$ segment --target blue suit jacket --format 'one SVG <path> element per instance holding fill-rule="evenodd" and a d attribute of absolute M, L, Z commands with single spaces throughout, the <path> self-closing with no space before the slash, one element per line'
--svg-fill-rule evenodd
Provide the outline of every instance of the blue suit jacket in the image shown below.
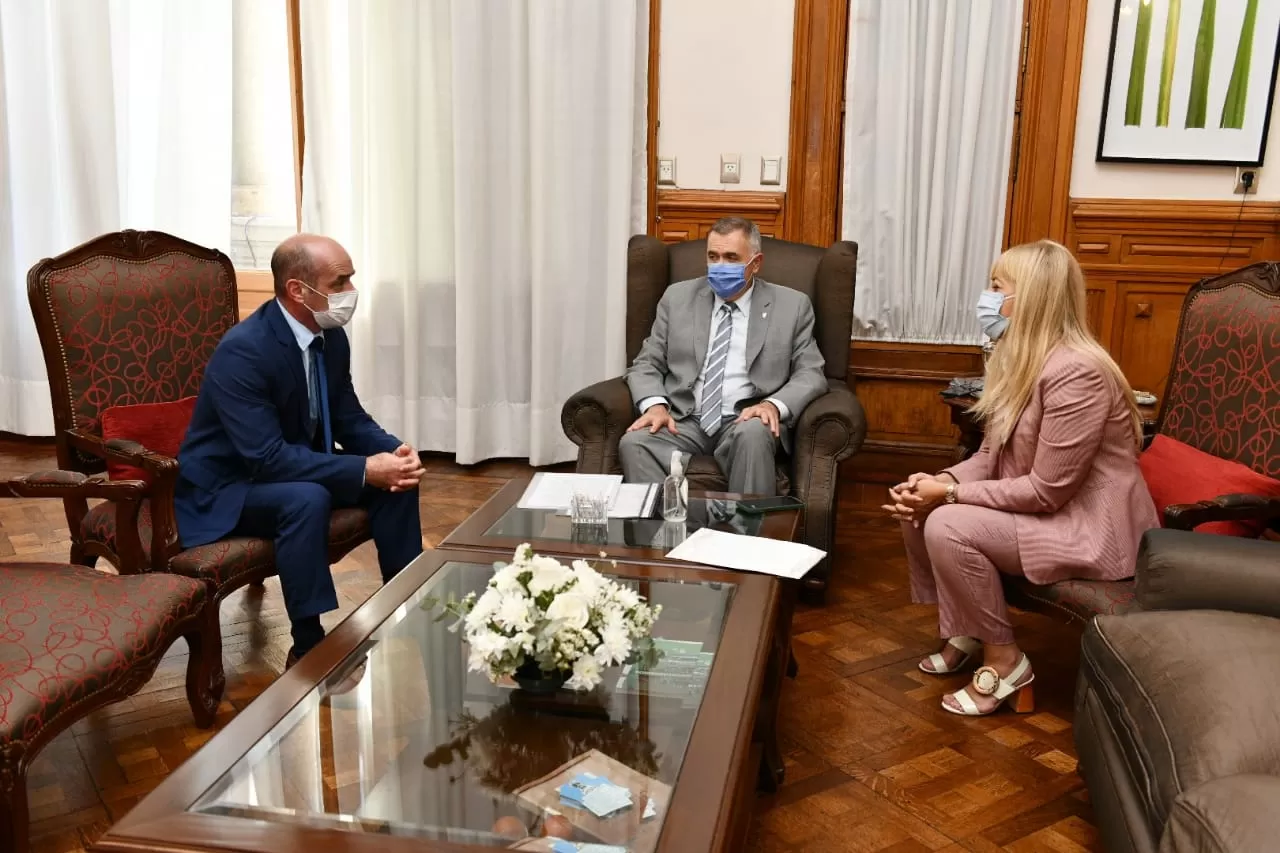
<path fill-rule="evenodd" d="M 343 329 L 325 330 L 325 360 L 332 436 L 344 453 L 323 453 L 312 450 L 307 432 L 309 400 L 301 350 L 279 304 L 273 298 L 223 336 L 207 367 L 194 412 L 178 456 L 180 471 L 174 503 L 182 546 L 191 547 L 225 538 L 237 525 L 248 490 L 253 483 L 305 482 L 322 484 L 332 493 L 336 504 L 356 504 L 364 484 L 365 456 L 393 451 L 401 442 L 383 430 L 361 407 L 350 377 L 350 343 Z"/>

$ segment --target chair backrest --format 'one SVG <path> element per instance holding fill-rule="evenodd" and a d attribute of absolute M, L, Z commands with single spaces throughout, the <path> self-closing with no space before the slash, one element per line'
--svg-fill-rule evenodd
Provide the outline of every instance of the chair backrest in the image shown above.
<path fill-rule="evenodd" d="M 1266 261 L 1200 281 L 1191 288 L 1184 303 L 1171 366 L 1167 394 L 1156 431 L 1218 457 L 1238 462 L 1270 477 L 1280 477 L 1280 266 Z"/>
<path fill-rule="evenodd" d="M 103 469 L 102 460 L 69 449 L 63 432 L 73 428 L 100 435 L 100 414 L 110 406 L 173 401 L 197 394 L 206 365 L 219 341 L 237 320 L 237 292 L 233 265 L 227 255 L 161 232 L 129 230 L 102 235 L 60 255 L 40 261 L 28 272 L 28 295 L 42 347 L 52 395 L 60 466 L 93 474 Z"/>
<path fill-rule="evenodd" d="M 840 241 L 825 249 L 815 246 L 764 237 L 762 241 L 763 265 L 759 275 L 763 280 L 800 291 L 809 296 L 815 310 L 815 337 L 826 362 L 825 373 L 831 379 L 844 380 L 848 376 L 857 249 L 857 243 Z M 706 275 L 706 239 L 694 240 L 668 245 L 649 235 L 635 235 L 630 239 L 628 259 L 627 330 L 627 362 L 633 361 L 652 327 L 658 302 L 668 285 Z"/>

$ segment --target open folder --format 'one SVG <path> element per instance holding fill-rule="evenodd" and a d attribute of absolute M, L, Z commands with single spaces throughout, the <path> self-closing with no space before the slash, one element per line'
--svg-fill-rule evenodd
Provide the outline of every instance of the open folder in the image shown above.
<path fill-rule="evenodd" d="M 666 555 L 670 558 L 693 563 L 766 574 L 792 579 L 800 579 L 826 556 L 826 552 L 806 544 L 726 532 L 702 527 Z"/>

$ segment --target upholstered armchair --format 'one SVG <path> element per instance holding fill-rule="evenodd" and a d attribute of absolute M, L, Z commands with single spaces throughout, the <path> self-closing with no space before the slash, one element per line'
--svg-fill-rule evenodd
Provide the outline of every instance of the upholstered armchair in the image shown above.
<path fill-rule="evenodd" d="M 1183 305 L 1164 402 L 1153 439 L 1163 436 L 1220 459 L 1236 462 L 1266 477 L 1280 479 L 1280 331 L 1280 265 L 1262 262 L 1193 284 Z M 1005 588 L 1012 603 L 1086 623 L 1096 614 L 1118 614 L 1141 608 L 1134 591 L 1141 578 L 1113 581 L 1068 580 L 1045 586 L 1005 576 Z M 1210 500 L 1165 507 L 1163 527 L 1189 531 L 1209 522 L 1244 522 L 1263 535 L 1280 521 L 1280 498 L 1251 494 L 1225 494 Z"/>
<path fill-rule="evenodd" d="M 70 562 L 91 567 L 100 556 L 117 566 L 145 565 L 151 572 L 170 572 L 205 581 L 215 603 L 245 584 L 258 584 L 276 572 L 272 541 L 237 536 L 194 548 L 182 547 L 173 510 L 178 470 L 177 451 L 194 399 L 215 346 L 238 319 L 235 272 L 227 255 L 161 232 L 129 230 L 102 236 L 35 265 L 28 274 L 28 295 L 40 338 L 52 394 L 59 471 L 39 476 L 42 495 L 62 497 L 72 538 Z M 333 513 L 329 542 L 330 560 L 336 561 L 370 537 L 367 514 L 361 509 L 342 509 Z M 89 505 L 103 471 L 113 479 L 140 482 L 144 488 L 135 500 Z M 222 690 L 220 641 L 216 606 L 209 608 L 218 664 L 213 687 Z M 168 432 L 160 436 L 161 421 L 168 422 Z"/>
<path fill-rule="evenodd" d="M 795 495 L 805 503 L 802 541 L 829 552 L 833 546 L 839 463 L 859 451 L 867 430 L 863 410 L 852 388 L 849 363 L 857 245 L 851 242 L 838 242 L 827 249 L 763 237 L 764 264 L 759 274 L 763 280 L 801 291 L 811 298 L 816 316 L 815 335 L 823 355 L 829 390 L 800 413 L 791 455 L 780 454 L 777 463 L 778 493 Z M 628 363 L 634 360 L 653 325 L 659 300 L 669 285 L 706 274 L 706 240 L 694 240 L 668 246 L 652 236 L 636 235 L 630 241 L 628 253 L 626 352 Z M 595 384 L 573 395 L 562 408 L 562 427 L 579 449 L 577 471 L 583 473 L 621 473 L 618 449 L 620 439 L 637 415 L 626 381 L 619 377 Z M 692 488 L 723 492 L 728 486 L 713 456 L 693 457 L 688 474 Z M 826 559 L 805 578 L 806 590 L 817 597 L 825 594 L 831 567 Z"/>
<path fill-rule="evenodd" d="M 144 573 L 145 565 L 125 564 L 117 577 L 76 565 L 8 560 L 0 563 L 0 850 L 10 853 L 28 853 L 28 819 L 26 772 L 36 757 L 56 736 L 101 707 L 131 696 L 151 678 L 165 652 L 181 637 L 188 643 L 186 693 L 196 724 L 205 729 L 214 723 L 223 687 L 210 676 L 217 669 L 216 610 L 207 583 L 169 573 Z M 145 484 L 139 481 L 102 482 L 71 472 L 51 472 L 0 483 L 0 497 L 40 498 L 79 488 L 82 497 L 136 505 L 143 499 Z"/>

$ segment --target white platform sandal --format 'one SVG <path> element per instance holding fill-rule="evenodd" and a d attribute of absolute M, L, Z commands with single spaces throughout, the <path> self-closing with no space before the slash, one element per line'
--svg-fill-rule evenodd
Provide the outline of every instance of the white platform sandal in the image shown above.
<path fill-rule="evenodd" d="M 960 706 L 960 710 L 942 701 L 943 709 L 954 714 L 966 716 L 983 716 L 996 712 L 1007 700 L 1012 700 L 1011 706 L 1016 713 L 1024 714 L 1034 712 L 1034 696 L 1032 688 L 1034 674 L 1022 681 L 1030 669 L 1029 659 L 1024 653 L 1008 677 L 1002 678 L 992 666 L 982 666 L 974 673 L 971 683 L 973 691 L 980 695 L 993 697 L 998 700 L 996 705 L 987 711 L 981 711 L 965 689 L 949 694 Z"/>
<path fill-rule="evenodd" d="M 943 675 L 954 673 L 960 671 L 966 667 L 977 652 L 981 650 L 983 644 L 975 638 L 962 636 L 948 639 L 947 644 L 961 651 L 964 655 L 954 667 L 947 668 L 944 656 L 940 653 L 934 653 L 923 660 L 918 664 L 918 668 L 925 673 Z M 924 666 L 926 662 L 932 665 L 934 669 L 929 669 Z"/>

